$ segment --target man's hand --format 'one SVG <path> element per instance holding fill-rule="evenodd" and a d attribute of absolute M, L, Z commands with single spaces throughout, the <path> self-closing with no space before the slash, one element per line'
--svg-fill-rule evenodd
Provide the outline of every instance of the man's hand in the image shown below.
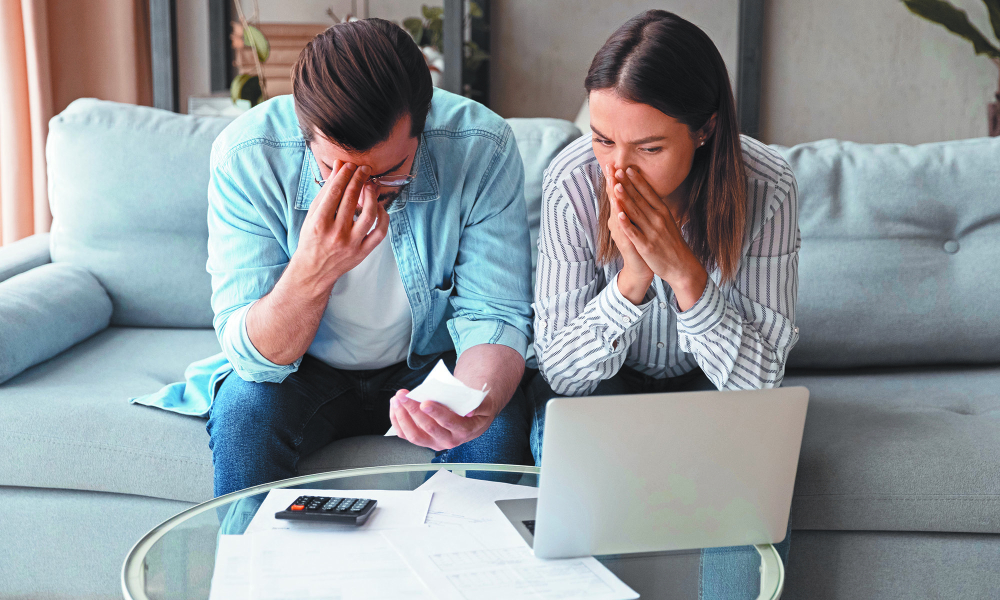
<path fill-rule="evenodd" d="M 390 401 L 390 420 L 398 435 L 412 443 L 439 451 L 453 448 L 478 437 L 484 433 L 507 404 L 518 386 L 524 370 L 524 360 L 518 352 L 506 346 L 491 344 L 479 344 L 464 351 L 456 364 L 455 376 L 470 387 L 479 388 L 486 384 L 490 391 L 479 408 L 464 416 L 458 415 L 442 404 L 432 401 L 418 402 L 405 397 L 409 390 L 399 390 Z"/>
<path fill-rule="evenodd" d="M 360 264 L 385 237 L 388 229 L 388 216 L 384 208 L 378 204 L 376 190 L 365 183 L 371 172 L 370 167 L 338 163 L 333 164 L 335 174 L 322 188 L 310 207 L 301 229 L 298 247 L 289 264 L 289 269 L 301 284 L 329 292 L 336 280 Z M 355 221 L 359 202 L 362 208 Z"/>
<path fill-rule="evenodd" d="M 487 430 L 499 412 L 490 398 L 486 398 L 476 410 L 465 416 L 458 415 L 442 404 L 432 401 L 418 402 L 407 397 L 408 390 L 400 389 L 390 401 L 390 419 L 398 435 L 412 443 L 439 451 L 453 448 L 477 437 Z"/>
<path fill-rule="evenodd" d="M 389 218 L 385 210 L 378 205 L 376 190 L 365 184 L 371 167 L 340 163 L 334 165 L 335 175 L 323 186 L 311 205 L 303 222 L 298 245 L 287 267 L 272 290 L 251 307 L 246 318 L 247 333 L 253 346 L 266 358 L 276 364 L 289 365 L 305 354 L 312 342 L 327 306 L 332 288 L 338 279 L 359 264 L 386 236 Z M 355 222 L 355 216 L 359 202 L 363 207 Z"/>

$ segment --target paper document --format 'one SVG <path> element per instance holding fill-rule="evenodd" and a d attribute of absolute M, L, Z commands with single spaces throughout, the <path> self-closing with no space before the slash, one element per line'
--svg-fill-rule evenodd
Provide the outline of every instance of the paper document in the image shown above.
<path fill-rule="evenodd" d="M 428 491 L 368 490 L 324 490 L 292 488 L 271 490 L 246 529 L 244 535 L 274 529 L 291 529 L 300 531 L 365 530 L 376 530 L 424 525 L 433 493 Z M 377 500 L 378 504 L 366 522 L 362 525 L 327 523 L 311 521 L 295 521 L 275 518 L 275 513 L 284 510 L 297 498 L 302 495 L 340 497 L 365 498 Z"/>
<path fill-rule="evenodd" d="M 503 600 L 515 598 L 529 598 L 535 600 L 625 600 L 639 598 L 637 594 L 592 557 L 551 560 L 537 559 L 509 523 L 492 522 L 459 526 L 432 527 L 403 530 L 385 530 L 380 532 L 395 548 L 439 600 Z"/>
<path fill-rule="evenodd" d="M 247 600 L 250 596 L 250 574 L 251 548 L 242 535 L 219 535 L 214 570 L 210 590 L 209 600 Z"/>
<path fill-rule="evenodd" d="M 495 500 L 534 498 L 538 497 L 538 488 L 534 487 L 472 479 L 460 476 L 446 470 L 441 470 L 416 489 L 420 491 L 432 491 L 433 495 L 426 521 L 431 526 L 494 522 L 507 522 L 507 519 L 495 504 Z"/>
<path fill-rule="evenodd" d="M 278 529 L 255 533 L 252 537 L 252 555 L 250 571 L 250 599 L 255 600 L 320 599 L 329 600 L 434 599 L 434 597 L 401 557 L 377 531 L 354 528 L 336 531 L 305 531 Z"/>
<path fill-rule="evenodd" d="M 483 390 L 476 390 L 467 386 L 453 375 L 440 359 L 422 383 L 408 393 L 407 397 L 419 402 L 430 400 L 442 404 L 460 416 L 465 416 L 478 408 L 488 393 L 488 389 L 484 386 Z M 390 427 L 385 436 L 398 435 L 394 428 Z"/>

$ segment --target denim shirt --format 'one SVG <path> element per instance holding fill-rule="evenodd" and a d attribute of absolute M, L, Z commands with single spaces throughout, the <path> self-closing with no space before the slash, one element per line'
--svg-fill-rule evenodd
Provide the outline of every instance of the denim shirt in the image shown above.
<path fill-rule="evenodd" d="M 411 310 L 413 324 L 407 363 L 416 370 L 452 348 L 459 355 L 474 344 L 505 344 L 525 357 L 531 335 L 531 261 L 525 201 L 523 165 L 511 129 L 503 119 L 476 102 L 436 88 L 410 174 L 416 176 L 389 209 L 389 232 L 384 243 L 391 243 Z M 289 365 L 277 365 L 259 353 L 247 335 L 246 315 L 255 302 L 271 291 L 297 248 L 301 225 L 318 190 L 319 168 L 302 135 L 291 95 L 274 98 L 238 117 L 213 143 L 208 194 L 209 258 L 207 267 L 212 277 L 214 324 L 224 354 L 191 365 L 185 375 L 189 389 L 169 386 L 156 395 L 132 400 L 188 414 L 207 414 L 217 383 L 232 370 L 249 382 L 280 382 L 297 369 L 302 358 Z"/>

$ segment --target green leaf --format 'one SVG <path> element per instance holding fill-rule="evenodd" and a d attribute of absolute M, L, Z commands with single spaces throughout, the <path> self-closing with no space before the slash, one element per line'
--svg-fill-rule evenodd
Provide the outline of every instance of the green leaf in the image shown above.
<path fill-rule="evenodd" d="M 993 31 L 995 36 L 1000 40 L 1000 0 L 983 0 L 988 12 Z"/>
<path fill-rule="evenodd" d="M 241 99 L 250 101 L 251 105 L 255 106 L 263 101 L 263 95 L 258 76 L 244 73 L 236 76 L 231 83 L 230 91 L 232 100 L 234 104 Z"/>
<path fill-rule="evenodd" d="M 436 20 L 428 23 L 426 29 L 429 34 L 429 44 L 440 51 L 443 50 L 443 20 Z"/>
<path fill-rule="evenodd" d="M 482 8 L 475 2 L 469 2 L 469 9 L 468 13 L 470 17 L 475 18 L 482 18 L 484 15 Z"/>
<path fill-rule="evenodd" d="M 956 34 L 972 43 L 976 54 L 985 54 L 993 58 L 1000 58 L 1000 49 L 992 45 L 988 40 L 969 20 L 966 12 L 955 7 L 945 0 L 901 0 L 910 11 L 930 21 L 941 25 Z"/>
<path fill-rule="evenodd" d="M 244 44 L 249 47 L 256 47 L 257 54 L 261 64 L 268 59 L 270 51 L 269 43 L 261 31 L 252 25 L 247 25 L 244 31 L 243 38 Z"/>
<path fill-rule="evenodd" d="M 422 5 L 422 13 L 425 18 L 430 21 L 437 20 L 443 18 L 443 12 L 444 12 L 442 7 L 430 7 L 426 5 Z"/>
<path fill-rule="evenodd" d="M 414 17 L 409 17 L 402 22 L 403 26 L 408 32 L 415 42 L 419 45 L 422 37 L 423 37 L 423 22 L 421 19 Z"/>

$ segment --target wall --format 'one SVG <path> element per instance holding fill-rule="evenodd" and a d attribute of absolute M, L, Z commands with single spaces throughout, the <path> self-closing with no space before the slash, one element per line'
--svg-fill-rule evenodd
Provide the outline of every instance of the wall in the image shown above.
<path fill-rule="evenodd" d="M 766 13 L 762 109 L 762 139 L 772 143 L 791 144 L 830 137 L 861 142 L 893 142 L 918 143 L 988 135 L 986 107 L 997 87 L 998 68 L 985 57 L 973 55 L 972 45 L 944 29 L 911 14 L 898 0 L 768 0 Z M 984 5 L 980 0 L 951 0 L 965 10 L 984 34 L 991 31 Z"/>
<path fill-rule="evenodd" d="M 188 97 L 193 96 L 205 96 L 210 94 L 209 38 L 209 13 L 207 0 L 176 0 L 176 6 L 179 91 L 179 108 L 181 112 L 187 112 Z"/>
<path fill-rule="evenodd" d="M 916 143 L 986 135 L 986 106 L 997 86 L 998 70 L 987 58 L 974 56 L 969 43 L 911 14 L 898 0 L 766 0 L 763 83 L 762 140 L 785 145 L 831 137 L 864 142 L 897 142 Z M 592 56 L 615 28 L 632 16 L 652 6 L 672 10 L 703 27 L 714 40 L 735 76 L 737 0 L 672 0 L 663 2 L 572 0 L 493 0 L 493 53 L 495 61 L 491 73 L 492 107 L 505 117 L 540 116 L 574 119 L 584 98 L 583 79 Z M 205 0 L 177 0 L 181 102 L 183 108 L 188 95 L 207 93 L 207 5 Z M 263 21 L 325 22 L 328 5 L 341 15 L 350 10 L 350 0 L 259 0 Z M 398 21 L 419 11 L 422 0 L 369 0 L 369 14 Z M 991 29 L 981 0 L 955 0 L 985 33 Z"/>
<path fill-rule="evenodd" d="M 504 117 L 544 116 L 574 120 L 585 97 L 583 83 L 592 58 L 613 31 L 630 18 L 650 8 L 661 8 L 675 12 L 704 29 L 717 45 L 730 70 L 731 79 L 735 77 L 738 11 L 738 0 L 674 0 L 663 2 L 624 0 L 616 2 L 568 0 L 550 0 L 543 2 L 528 0 L 493 0 L 492 29 L 492 50 L 495 61 L 491 68 L 491 107 Z"/>

